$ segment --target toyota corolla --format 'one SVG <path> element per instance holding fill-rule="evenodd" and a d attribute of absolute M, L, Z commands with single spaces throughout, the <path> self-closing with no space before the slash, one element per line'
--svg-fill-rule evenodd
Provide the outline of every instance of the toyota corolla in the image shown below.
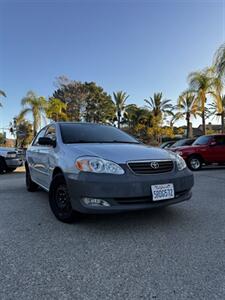
<path fill-rule="evenodd" d="M 133 137 L 112 126 L 86 123 L 68 123 L 59 122 L 44 127 L 36 136 L 26 154 L 26 183 L 28 191 L 33 192 L 40 187 L 49 192 L 50 207 L 55 216 L 63 222 L 73 222 L 83 213 L 109 213 L 144 209 L 165 206 L 187 200 L 191 198 L 191 189 L 193 185 L 193 176 L 183 159 L 175 153 L 142 144 Z"/>

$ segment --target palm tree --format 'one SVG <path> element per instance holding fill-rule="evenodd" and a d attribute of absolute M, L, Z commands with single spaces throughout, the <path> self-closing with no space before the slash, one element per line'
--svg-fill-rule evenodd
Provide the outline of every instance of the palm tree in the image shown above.
<path fill-rule="evenodd" d="M 222 133 L 225 133 L 225 95 L 221 95 L 221 103 L 218 108 L 218 104 L 215 102 L 211 103 L 209 106 L 210 116 L 219 117 L 221 118 L 221 129 Z"/>
<path fill-rule="evenodd" d="M 0 96 L 2 96 L 6 97 L 6 95 L 4 91 L 0 90 Z M 2 107 L 1 101 L 0 103 L 0 107 Z"/>
<path fill-rule="evenodd" d="M 221 125 L 222 133 L 224 133 L 225 131 L 224 121 L 225 113 L 225 95 L 222 95 L 223 87 L 222 81 L 220 77 L 215 77 L 213 80 L 213 90 L 211 93 L 212 96 L 214 100 L 214 102 L 210 104 L 210 109 L 211 111 L 214 115 L 221 116 Z"/>
<path fill-rule="evenodd" d="M 216 69 L 217 74 L 221 79 L 224 75 L 225 78 L 225 43 L 223 43 L 216 52 L 215 55 L 214 61 L 214 65 Z"/>
<path fill-rule="evenodd" d="M 170 114 L 172 107 L 171 100 L 167 99 L 162 100 L 162 93 L 154 93 L 153 97 L 148 98 L 150 99 L 145 99 L 143 100 L 147 103 L 147 107 L 152 111 L 153 117 L 158 120 L 159 124 L 162 120 L 163 116 L 163 114 Z"/>
<path fill-rule="evenodd" d="M 179 112 L 175 112 L 175 110 L 178 108 L 175 106 L 172 108 L 174 109 L 169 112 L 170 117 L 169 124 L 170 128 L 174 129 L 173 128 L 175 123 L 182 118 L 183 118 L 183 117 L 182 113 L 178 111 Z"/>
<path fill-rule="evenodd" d="M 194 93 L 190 91 L 186 90 L 188 91 L 185 91 L 179 96 L 178 101 L 177 107 L 181 112 L 182 116 L 186 119 L 187 125 L 187 132 L 186 134 L 188 139 L 190 136 L 190 121 L 192 114 L 195 118 L 197 116 L 198 112 L 198 107 L 196 101 L 196 97 Z"/>
<path fill-rule="evenodd" d="M 200 104 L 201 116 L 202 120 L 203 134 L 204 136 L 206 133 L 205 112 L 205 106 L 207 99 L 207 95 L 211 93 L 212 88 L 213 84 L 213 79 L 211 75 L 211 69 L 207 69 L 202 71 L 197 72 L 193 72 L 189 74 L 188 79 L 190 87 L 191 90 L 196 93 L 196 103 Z"/>
<path fill-rule="evenodd" d="M 55 98 L 51 98 L 46 104 L 45 111 L 47 118 L 48 118 L 55 121 L 66 121 L 68 118 L 66 112 L 67 104 L 63 102 L 59 99 Z"/>
<path fill-rule="evenodd" d="M 116 111 L 118 124 L 118 128 L 120 128 L 121 121 L 121 117 L 124 110 L 126 106 L 126 101 L 128 98 L 130 96 L 126 94 L 128 93 L 121 91 L 117 91 L 119 92 L 113 92 L 114 102 L 116 107 Z"/>
<path fill-rule="evenodd" d="M 41 116 L 42 114 L 45 110 L 46 105 L 46 101 L 44 97 L 38 97 L 33 91 L 29 91 L 26 96 L 22 99 L 21 104 L 26 107 L 20 112 L 19 117 L 20 118 L 24 117 L 27 113 L 32 113 L 33 119 L 33 125 L 34 137 L 36 134 L 41 122 Z"/>

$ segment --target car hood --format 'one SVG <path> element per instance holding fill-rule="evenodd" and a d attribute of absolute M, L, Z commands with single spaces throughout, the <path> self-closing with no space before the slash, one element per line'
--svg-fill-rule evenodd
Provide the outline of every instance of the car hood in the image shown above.
<path fill-rule="evenodd" d="M 80 156 L 97 156 L 109 160 L 119 163 L 126 163 L 127 161 L 138 160 L 161 160 L 171 159 L 169 152 L 165 150 L 159 148 L 146 146 L 141 144 L 115 144 L 111 143 L 107 144 L 102 143 L 96 144 L 87 143 L 87 144 L 79 144 L 66 145 L 74 152 Z"/>

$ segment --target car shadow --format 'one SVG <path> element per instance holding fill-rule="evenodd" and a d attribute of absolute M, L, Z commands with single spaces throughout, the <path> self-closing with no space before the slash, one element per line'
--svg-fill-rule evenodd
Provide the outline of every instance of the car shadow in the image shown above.
<path fill-rule="evenodd" d="M 184 206 L 171 206 L 146 210 L 138 211 L 127 212 L 112 214 L 88 215 L 84 215 L 79 222 L 75 222 L 73 226 L 78 226 L 86 229 L 90 228 L 94 229 L 98 231 L 104 231 L 105 234 L 112 232 L 128 231 L 135 230 L 140 230 L 152 228 L 153 229 L 158 227 L 163 228 L 173 227 L 175 228 L 179 225 L 186 223 L 188 218 L 188 222 L 190 222 L 190 218 L 193 219 L 193 216 L 187 215 L 187 210 Z"/>
<path fill-rule="evenodd" d="M 220 170 L 224 171 L 225 169 L 225 165 L 210 165 L 206 166 L 203 166 L 201 170 L 197 171 L 197 172 L 201 171 L 200 172 L 206 171 L 213 170 L 221 171 Z"/>

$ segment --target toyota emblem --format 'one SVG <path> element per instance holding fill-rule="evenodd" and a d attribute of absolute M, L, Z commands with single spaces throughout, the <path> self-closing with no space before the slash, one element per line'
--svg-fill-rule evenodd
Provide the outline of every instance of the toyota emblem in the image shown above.
<path fill-rule="evenodd" d="M 150 163 L 151 168 L 154 169 L 158 169 L 159 167 L 159 163 L 155 161 L 154 161 Z"/>

